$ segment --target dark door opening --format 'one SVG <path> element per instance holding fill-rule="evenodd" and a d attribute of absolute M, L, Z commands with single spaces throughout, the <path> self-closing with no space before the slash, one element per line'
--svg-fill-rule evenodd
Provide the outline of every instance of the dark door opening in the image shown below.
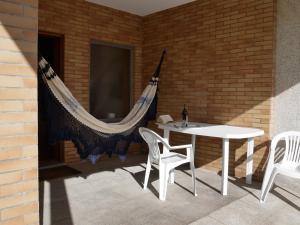
<path fill-rule="evenodd" d="M 54 166 L 62 164 L 64 160 L 63 147 L 63 142 L 52 145 L 48 144 L 48 138 L 47 119 L 39 115 L 38 118 L 38 141 L 39 163 L 39 168 L 45 168 Z M 62 35 L 51 34 L 42 32 L 39 32 L 38 41 L 38 47 L 39 55 L 44 57 L 50 64 L 54 70 L 59 76 L 63 81 L 63 59 L 64 39 Z M 38 105 L 39 109 L 43 105 L 39 99 Z"/>
<path fill-rule="evenodd" d="M 131 47 L 122 46 L 99 42 L 95 41 L 91 43 L 91 56 L 90 79 L 90 111 L 92 115 L 99 119 L 109 122 L 115 122 L 120 120 L 126 116 L 130 110 L 131 100 L 132 55 L 133 51 Z"/>

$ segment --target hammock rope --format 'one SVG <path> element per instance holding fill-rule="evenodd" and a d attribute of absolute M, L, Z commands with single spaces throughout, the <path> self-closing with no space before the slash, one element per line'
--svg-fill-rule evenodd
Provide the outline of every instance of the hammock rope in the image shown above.
<path fill-rule="evenodd" d="M 110 155 L 117 152 L 123 159 L 131 142 L 142 142 L 137 130 L 141 126 L 146 126 L 149 121 L 155 119 L 156 115 L 157 100 L 158 84 L 161 67 L 166 52 L 164 50 L 161 56 L 160 61 L 154 73 L 147 86 L 140 97 L 126 117 L 119 122 L 113 123 L 106 123 L 96 118 L 85 110 L 81 104 L 76 99 L 48 63 L 42 56 L 39 62 L 39 102 L 43 105 L 39 107 L 41 118 L 47 121 L 49 134 L 49 143 L 55 143 L 62 140 L 70 140 L 75 144 L 77 151 L 82 159 L 89 157 L 94 162 L 101 154 L 106 153 Z"/>

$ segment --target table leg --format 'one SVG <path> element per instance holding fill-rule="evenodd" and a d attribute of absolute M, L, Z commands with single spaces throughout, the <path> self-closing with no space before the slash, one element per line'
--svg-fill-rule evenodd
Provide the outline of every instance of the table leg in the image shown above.
<path fill-rule="evenodd" d="M 170 130 L 164 129 L 163 134 L 164 134 L 164 138 L 165 138 L 169 140 Z"/>
<path fill-rule="evenodd" d="M 195 149 L 196 139 L 196 135 L 192 135 L 192 140 L 191 138 L 193 149 L 192 148 L 193 151 L 193 156 L 195 159 Z"/>
<path fill-rule="evenodd" d="M 164 137 L 167 141 L 169 143 L 170 130 L 164 129 L 163 133 Z M 167 151 L 166 147 L 163 147 L 163 153 L 166 154 L 168 150 Z"/>
<path fill-rule="evenodd" d="M 253 159 L 254 143 L 254 138 L 248 138 L 247 155 L 247 159 L 246 176 L 246 182 L 247 184 L 251 184 L 252 182 L 253 164 Z"/>
<path fill-rule="evenodd" d="M 227 195 L 228 181 L 228 175 L 229 157 L 229 139 L 225 139 L 227 138 L 223 139 L 223 154 L 222 171 L 222 188 L 221 192 L 223 196 L 225 196 Z"/>

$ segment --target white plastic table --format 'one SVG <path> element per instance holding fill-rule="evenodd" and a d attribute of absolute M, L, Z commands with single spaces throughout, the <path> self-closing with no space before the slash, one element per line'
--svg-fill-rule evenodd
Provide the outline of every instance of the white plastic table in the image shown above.
<path fill-rule="evenodd" d="M 252 183 L 253 163 L 254 137 L 262 136 L 264 134 L 264 130 L 253 128 L 240 127 L 225 125 L 218 125 L 202 123 L 190 122 L 188 127 L 182 127 L 180 122 L 172 122 L 174 123 L 162 124 L 158 124 L 159 128 L 164 130 L 164 138 L 169 139 L 170 131 L 188 134 L 192 134 L 192 143 L 194 152 L 195 154 L 195 147 L 196 135 L 203 136 L 221 138 L 223 139 L 223 145 L 222 158 L 223 156 L 222 165 L 222 182 L 221 191 L 222 195 L 227 195 L 228 177 L 229 155 L 229 139 L 248 139 L 247 154 L 246 179 L 246 183 L 250 184 Z M 171 181 L 175 178 L 171 176 Z"/>

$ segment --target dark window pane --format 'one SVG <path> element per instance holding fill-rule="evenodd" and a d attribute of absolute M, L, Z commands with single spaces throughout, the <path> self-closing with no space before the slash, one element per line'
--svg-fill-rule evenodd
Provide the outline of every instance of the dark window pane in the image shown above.
<path fill-rule="evenodd" d="M 92 115 L 99 119 L 105 119 L 110 117 L 121 118 L 125 117 L 129 111 L 130 107 L 130 90 L 131 56 L 131 51 L 130 49 L 115 47 L 99 44 L 91 44 L 91 64 L 90 87 L 90 110 Z"/>

